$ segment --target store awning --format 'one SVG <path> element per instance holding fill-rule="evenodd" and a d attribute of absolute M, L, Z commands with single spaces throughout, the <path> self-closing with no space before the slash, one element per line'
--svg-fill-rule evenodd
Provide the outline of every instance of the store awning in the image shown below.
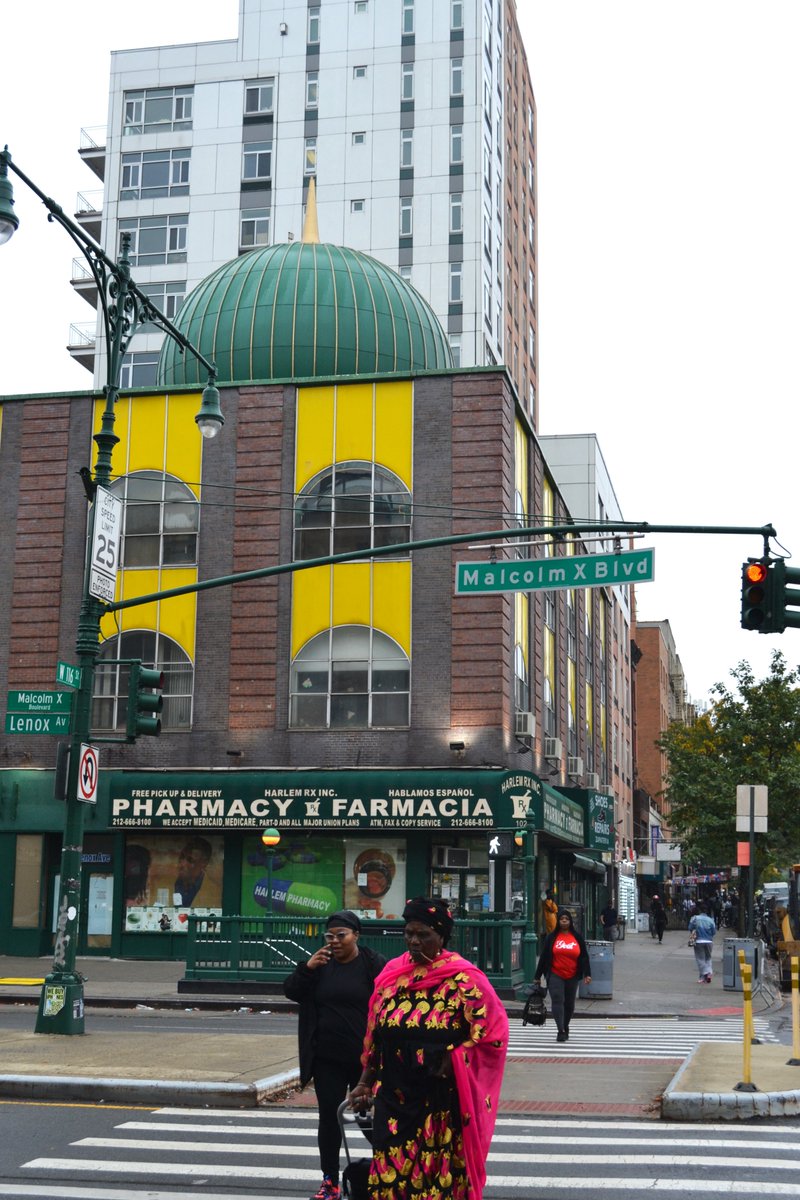
<path fill-rule="evenodd" d="M 604 864 L 600 863 L 595 860 L 573 852 L 572 856 L 574 865 L 580 870 L 592 873 L 604 877 L 606 873 L 606 868 Z"/>

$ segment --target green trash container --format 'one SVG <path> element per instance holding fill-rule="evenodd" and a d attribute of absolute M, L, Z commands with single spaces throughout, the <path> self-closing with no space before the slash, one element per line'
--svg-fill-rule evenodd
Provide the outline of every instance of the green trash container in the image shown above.
<path fill-rule="evenodd" d="M 613 993 L 613 944 L 606 941 L 593 941 L 587 941 L 590 964 L 591 982 L 587 984 L 581 982 L 578 994 L 580 998 L 594 999 L 605 998 L 611 998 Z"/>

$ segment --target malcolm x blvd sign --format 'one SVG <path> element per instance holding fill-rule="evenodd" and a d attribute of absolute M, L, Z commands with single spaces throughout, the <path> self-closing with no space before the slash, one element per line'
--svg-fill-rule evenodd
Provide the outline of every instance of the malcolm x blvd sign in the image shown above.
<path fill-rule="evenodd" d="M 455 593 L 460 595 L 607 586 L 650 581 L 654 580 L 654 550 L 650 548 L 636 551 L 594 555 L 496 562 L 457 563 Z"/>

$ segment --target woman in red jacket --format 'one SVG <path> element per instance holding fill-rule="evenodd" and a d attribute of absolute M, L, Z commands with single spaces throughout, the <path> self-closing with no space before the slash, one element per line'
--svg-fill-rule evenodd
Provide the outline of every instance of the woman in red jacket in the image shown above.
<path fill-rule="evenodd" d="M 573 1015 L 578 987 L 581 979 L 587 984 L 591 982 L 589 955 L 587 945 L 581 934 L 575 930 L 571 913 L 567 909 L 559 908 L 556 930 L 546 936 L 535 973 L 535 979 L 546 982 L 550 997 L 552 1014 L 557 1028 L 557 1042 L 566 1042 L 569 1037 L 569 1025 Z"/>

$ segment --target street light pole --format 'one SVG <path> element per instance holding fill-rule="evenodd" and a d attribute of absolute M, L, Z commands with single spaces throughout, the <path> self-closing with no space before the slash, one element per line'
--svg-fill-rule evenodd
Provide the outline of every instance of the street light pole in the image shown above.
<path fill-rule="evenodd" d="M 7 145 L 0 155 L 0 246 L 9 240 L 19 226 L 9 174 L 10 170 L 38 196 L 48 210 L 48 218 L 61 225 L 81 250 L 98 285 L 107 354 L 105 405 L 99 431 L 94 435 L 97 451 L 93 477 L 85 470 L 84 486 L 94 522 L 97 505 L 93 503 L 98 487 L 107 488 L 112 478 L 112 453 L 119 438 L 113 430 L 124 356 L 132 337 L 144 323 L 154 324 L 191 353 L 209 372 L 196 421 L 203 437 L 214 437 L 224 423 L 216 381 L 216 369 L 151 302 L 130 279 L 130 233 L 122 234 L 120 260 L 114 261 L 13 163 Z M 82 847 L 84 808 L 79 796 L 82 747 L 91 743 L 91 714 L 101 618 L 107 606 L 90 592 L 89 557 L 87 553 L 75 647 L 81 672 L 73 709 L 65 803 L 66 807 L 61 862 L 60 887 L 52 969 L 44 981 L 35 1028 L 37 1033 L 80 1034 L 84 1032 L 83 978 L 76 969 L 76 962 L 81 894 Z"/>

